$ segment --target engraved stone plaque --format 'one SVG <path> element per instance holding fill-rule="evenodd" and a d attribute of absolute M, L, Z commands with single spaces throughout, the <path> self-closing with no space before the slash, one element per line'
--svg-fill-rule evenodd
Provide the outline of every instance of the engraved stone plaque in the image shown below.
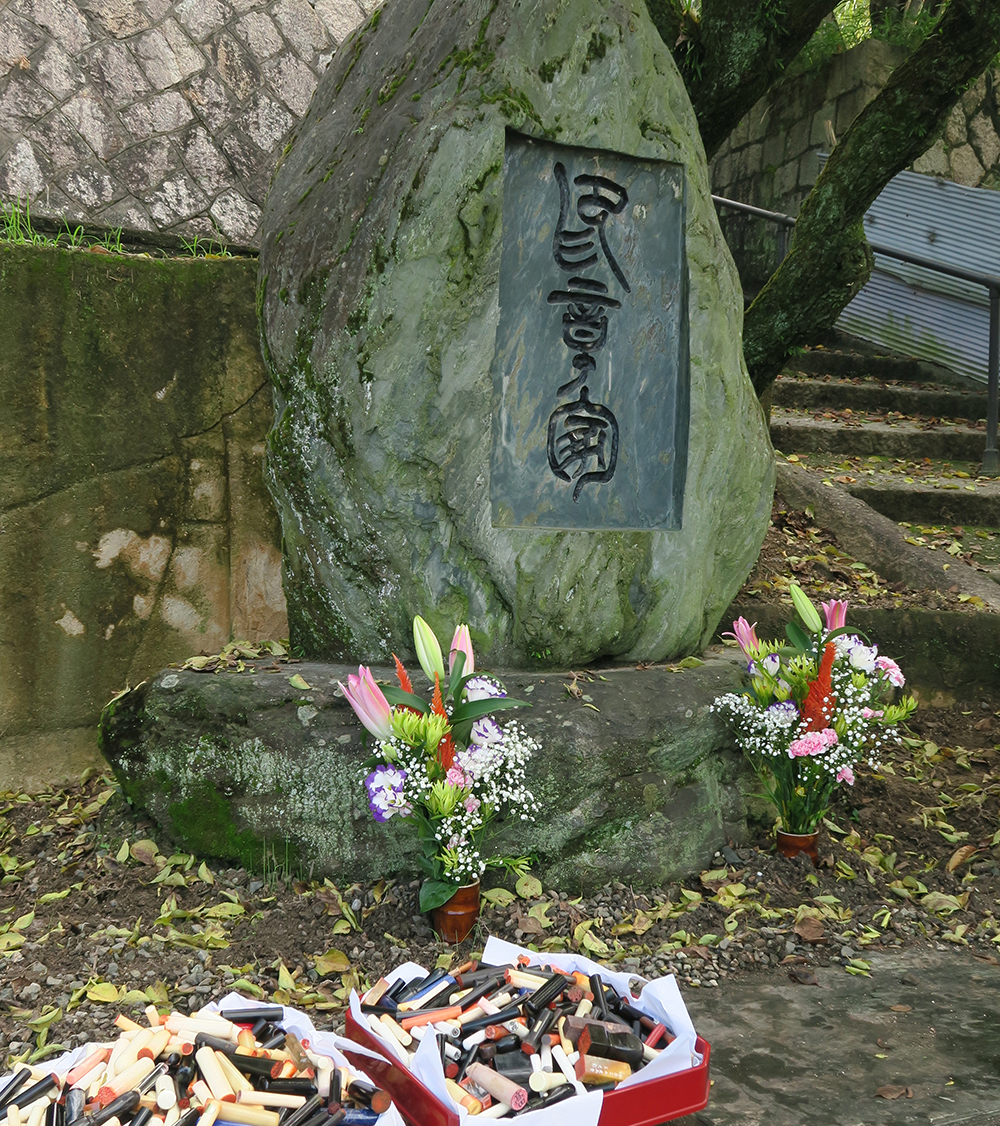
<path fill-rule="evenodd" d="M 602 530 L 676 529 L 681 526 L 688 430 L 687 274 L 684 245 L 684 172 L 681 165 L 541 142 L 508 131 L 505 148 L 500 313 L 493 370 L 494 396 L 491 490 L 493 526 Z"/>

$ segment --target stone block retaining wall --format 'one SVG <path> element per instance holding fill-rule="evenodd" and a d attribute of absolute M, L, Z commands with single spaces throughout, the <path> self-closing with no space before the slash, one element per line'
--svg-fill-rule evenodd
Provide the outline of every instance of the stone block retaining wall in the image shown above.
<path fill-rule="evenodd" d="M 86 224 L 184 236 L 205 235 L 254 246 L 267 184 L 294 126 L 305 113 L 318 78 L 342 41 L 374 7 L 374 0 L 13 0 L 0 6 L 0 200 L 30 199 L 32 213 Z"/>
<path fill-rule="evenodd" d="M 839 139 L 907 54 L 904 49 L 869 39 L 816 69 L 786 81 L 759 101 L 735 129 L 714 158 L 711 168 L 713 191 L 718 195 L 795 216 L 819 174 L 819 154 L 831 151 L 830 131 Z M 950 115 L 942 137 L 912 165 L 912 170 L 974 187 L 1000 188 L 1000 111 L 997 100 L 1000 71 L 988 71 L 963 96 Z M 722 225 L 746 290 L 756 292 L 777 265 L 777 228 L 769 222 L 722 211 Z"/>

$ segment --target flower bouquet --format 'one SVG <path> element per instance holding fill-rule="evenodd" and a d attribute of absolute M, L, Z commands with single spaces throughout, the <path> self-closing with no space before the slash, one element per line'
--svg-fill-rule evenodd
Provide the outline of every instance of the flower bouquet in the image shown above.
<path fill-rule="evenodd" d="M 800 586 L 791 583 L 790 592 L 802 626 L 793 620 L 786 627 L 788 642 L 758 640 L 754 627 L 741 618 L 734 622 L 733 636 L 748 660 L 752 684 L 748 694 L 727 694 L 717 698 L 712 707 L 734 727 L 737 744 L 749 757 L 769 799 L 777 808 L 784 833 L 813 834 L 826 813 L 837 783 L 854 784 L 854 768 L 860 759 L 877 769 L 880 749 L 888 739 L 897 738 L 896 726 L 917 708 L 912 696 L 890 703 L 895 691 L 905 680 L 897 663 L 849 631 L 845 625 L 847 602 L 832 600 L 822 605 L 826 623 Z"/>
<path fill-rule="evenodd" d="M 340 687 L 364 726 L 377 739 L 377 752 L 366 762 L 364 783 L 373 817 L 381 824 L 396 816 L 413 827 L 422 845 L 421 866 L 427 877 L 420 890 L 420 911 L 429 912 L 447 902 L 461 885 L 476 882 L 488 866 L 505 864 L 506 858 L 483 858 L 482 849 L 487 830 L 499 814 L 510 808 L 521 820 L 530 820 L 538 805 L 525 785 L 526 763 L 540 746 L 517 722 L 497 723 L 492 713 L 526 704 L 508 697 L 502 684 L 493 676 L 476 673 L 468 625 L 459 625 L 452 641 L 446 678 L 441 647 L 429 625 L 418 615 L 414 620 L 414 640 L 419 662 L 433 688 L 430 703 L 416 694 L 404 666 L 394 654 L 399 687 L 377 685 L 369 668 L 362 667 Z"/>

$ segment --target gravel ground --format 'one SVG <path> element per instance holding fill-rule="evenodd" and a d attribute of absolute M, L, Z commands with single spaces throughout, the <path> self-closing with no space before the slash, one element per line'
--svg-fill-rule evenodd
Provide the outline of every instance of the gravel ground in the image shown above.
<path fill-rule="evenodd" d="M 876 775 L 862 776 L 834 810 L 820 841 L 821 866 L 779 858 L 763 830 L 754 847 L 723 847 L 706 871 L 680 884 L 644 891 L 615 883 L 584 899 L 533 881 L 489 890 L 480 925 L 456 951 L 436 941 L 416 905 L 417 881 L 344 886 L 300 880 L 285 870 L 249 873 L 174 851 L 149 822 L 135 817 L 107 777 L 93 777 L 67 790 L 39 795 L 0 795 L 0 1060 L 40 1059 L 90 1040 L 108 1038 L 117 1012 L 136 1014 L 152 1001 L 162 1009 L 195 1009 L 230 990 L 303 1008 L 320 1028 L 341 1028 L 346 994 L 408 958 L 429 966 L 475 955 L 490 932 L 549 951 L 573 949 L 650 978 L 674 972 L 683 989 L 723 989 L 732 978 L 767 973 L 810 984 L 814 967 L 834 965 L 859 976 L 870 972 L 865 953 L 925 943 L 998 964 L 1000 897 L 1000 761 L 995 744 L 1000 724 L 1000 696 L 916 712 L 907 745 Z"/>

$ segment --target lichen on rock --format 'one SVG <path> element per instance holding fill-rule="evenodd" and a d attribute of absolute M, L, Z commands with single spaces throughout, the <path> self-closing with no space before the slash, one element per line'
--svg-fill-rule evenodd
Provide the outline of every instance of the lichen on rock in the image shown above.
<path fill-rule="evenodd" d="M 311 655 L 376 661 L 410 650 L 410 621 L 418 612 L 443 634 L 467 618 L 477 650 L 496 665 L 583 664 L 605 656 L 657 661 L 703 648 L 755 559 L 769 516 L 774 466 L 764 423 L 740 356 L 740 288 L 715 215 L 696 121 L 681 80 L 641 1 L 490 0 L 394 0 L 347 41 L 328 71 L 275 177 L 265 214 L 260 272 L 262 338 L 275 392 L 276 416 L 268 447 L 268 479 L 282 519 L 291 639 Z M 686 181 L 685 237 L 690 351 L 690 432 L 682 528 L 670 531 L 564 531 L 493 527 L 490 518 L 490 455 L 502 223 L 504 144 L 508 128 L 536 138 L 684 166 Z"/>

